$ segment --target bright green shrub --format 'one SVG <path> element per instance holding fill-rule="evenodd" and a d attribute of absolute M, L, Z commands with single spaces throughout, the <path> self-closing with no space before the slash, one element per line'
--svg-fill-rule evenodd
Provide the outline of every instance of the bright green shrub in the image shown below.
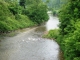
<path fill-rule="evenodd" d="M 0 22 L 0 32 L 7 31 L 10 29 L 5 22 L 1 21 Z"/>
<path fill-rule="evenodd" d="M 22 27 L 19 28 L 24 28 L 32 26 L 34 26 L 34 24 L 26 15 L 22 15 L 20 14 L 15 16 L 17 17 L 16 18 L 19 23 Z M 18 19 L 18 17 L 19 17 L 19 18 Z"/>
<path fill-rule="evenodd" d="M 56 39 L 57 38 L 59 34 L 59 30 L 57 29 L 53 29 L 55 30 L 50 30 L 47 35 L 43 36 L 43 37 Z"/>
<path fill-rule="evenodd" d="M 21 7 L 16 4 L 15 6 L 15 3 L 12 3 L 12 4 L 2 1 L 0 1 L 0 32 L 5 32 L 12 31 L 18 29 L 24 28 L 32 26 L 34 26 L 34 24 L 27 16 L 19 14 L 21 13 Z"/>

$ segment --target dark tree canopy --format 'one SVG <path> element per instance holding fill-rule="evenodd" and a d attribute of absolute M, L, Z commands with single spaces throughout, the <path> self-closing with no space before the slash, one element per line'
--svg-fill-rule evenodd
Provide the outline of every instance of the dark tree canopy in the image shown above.
<path fill-rule="evenodd" d="M 26 0 L 20 0 L 20 3 L 19 3 L 21 7 L 22 5 L 25 9 L 26 4 Z"/>

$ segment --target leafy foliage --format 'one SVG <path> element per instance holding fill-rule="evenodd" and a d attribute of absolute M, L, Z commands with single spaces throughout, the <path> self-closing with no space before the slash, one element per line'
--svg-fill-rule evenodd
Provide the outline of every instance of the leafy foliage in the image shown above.
<path fill-rule="evenodd" d="M 18 4 L 15 2 L 13 4 L 13 1 L 10 5 L 9 3 L 9 9 L 12 14 L 13 12 L 13 16 L 14 15 L 22 13 L 22 7 Z"/>
<path fill-rule="evenodd" d="M 59 30 L 57 29 L 53 29 L 55 30 L 50 30 L 47 35 L 42 36 L 44 37 L 54 39 L 58 38 L 59 32 Z"/>
<path fill-rule="evenodd" d="M 22 10 L 21 12 L 22 9 L 21 8 L 17 3 L 13 2 L 11 3 L 13 4 L 10 4 L 4 1 L 0 1 L 0 32 L 2 33 L 3 32 L 7 32 L 12 31 L 18 29 L 25 28 L 31 26 L 35 25 L 34 24 L 27 16 L 21 14 Z"/>
<path fill-rule="evenodd" d="M 23 12 L 23 14 L 27 15 L 32 21 L 37 23 L 39 25 L 45 21 L 47 21 L 48 20 L 47 7 L 45 3 L 44 3 L 40 0 L 39 1 L 35 0 L 36 1 L 31 1 L 29 2 L 33 4 L 28 5 L 27 7 Z"/>
<path fill-rule="evenodd" d="M 37 24 L 39 25 L 40 24 L 47 20 L 48 20 L 47 7 L 45 3 L 44 3 L 40 0 L 34 0 L 36 1 L 30 0 L 16 0 L 18 1 L 14 0 L 0 0 L 0 32 L 5 32 L 12 31 L 17 29 L 29 27 L 29 26 L 33 26 Z"/>
<path fill-rule="evenodd" d="M 62 9 L 59 14 L 60 22 L 61 22 L 60 27 L 60 35 L 62 38 L 63 39 L 59 38 L 58 39 L 57 41 L 59 42 L 64 53 L 65 60 L 72 60 L 70 59 L 75 60 L 80 60 L 80 32 L 79 34 L 80 30 L 79 27 L 80 29 L 80 24 L 79 26 L 80 22 L 80 16 L 79 18 L 80 14 L 79 12 L 80 8 L 79 10 L 80 6 L 79 3 L 80 5 L 79 1 L 80 2 L 79 0 L 76 0 L 72 1 L 74 0 L 69 0 L 68 4 L 62 8 Z"/>

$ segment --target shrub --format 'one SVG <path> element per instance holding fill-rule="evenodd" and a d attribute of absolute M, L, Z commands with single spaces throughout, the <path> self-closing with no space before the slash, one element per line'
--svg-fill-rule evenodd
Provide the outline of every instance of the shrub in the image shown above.
<path fill-rule="evenodd" d="M 19 8 L 16 4 L 15 6 L 15 3 L 11 4 L 3 1 L 0 1 L 0 32 L 6 32 L 15 30 L 28 27 L 33 26 L 34 26 L 34 24 L 27 16 L 23 15 L 20 14 L 19 9 L 20 5 Z"/>
<path fill-rule="evenodd" d="M 79 10 L 80 6 L 80 2 L 79 4 L 80 0 L 76 0 L 72 1 L 74 0 L 69 0 L 68 4 L 62 8 L 59 14 L 60 24 L 60 34 L 58 39 L 57 40 L 59 43 L 64 54 L 65 60 L 80 60 L 80 32 L 79 34 L 80 30 L 80 16 L 79 18 L 80 14 L 79 12 L 80 8 Z"/>
<path fill-rule="evenodd" d="M 27 7 L 26 11 L 25 9 L 23 13 L 25 13 L 25 15 L 26 15 L 34 22 L 38 23 L 39 25 L 44 22 L 48 20 L 47 7 L 45 4 L 41 3 L 39 3 L 36 7 L 36 4 L 33 5 L 33 4 L 28 7 Z"/>
<path fill-rule="evenodd" d="M 50 30 L 47 35 L 43 36 L 43 37 L 55 39 L 57 38 L 59 34 L 59 30 L 57 29 L 53 29 L 55 30 Z"/>

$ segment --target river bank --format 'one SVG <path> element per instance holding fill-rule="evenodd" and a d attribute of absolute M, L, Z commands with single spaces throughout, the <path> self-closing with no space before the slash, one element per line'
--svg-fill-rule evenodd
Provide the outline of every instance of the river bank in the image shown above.
<path fill-rule="evenodd" d="M 45 38 L 42 38 L 43 34 L 44 36 L 45 31 L 47 31 L 46 25 L 41 26 L 32 28 L 23 29 L 23 30 L 16 31 L 17 34 L 14 35 L 13 33 L 13 36 L 9 35 L 11 36 L 7 36 L 2 39 L 1 38 L 0 47 L 0 55 L 1 53 L 0 58 L 2 60 L 27 60 L 25 59 L 30 60 L 59 60 L 60 58 L 59 57 L 59 53 L 60 49 L 59 51 L 59 45 L 53 40 Z M 5 59 L 4 57 L 5 55 Z"/>

